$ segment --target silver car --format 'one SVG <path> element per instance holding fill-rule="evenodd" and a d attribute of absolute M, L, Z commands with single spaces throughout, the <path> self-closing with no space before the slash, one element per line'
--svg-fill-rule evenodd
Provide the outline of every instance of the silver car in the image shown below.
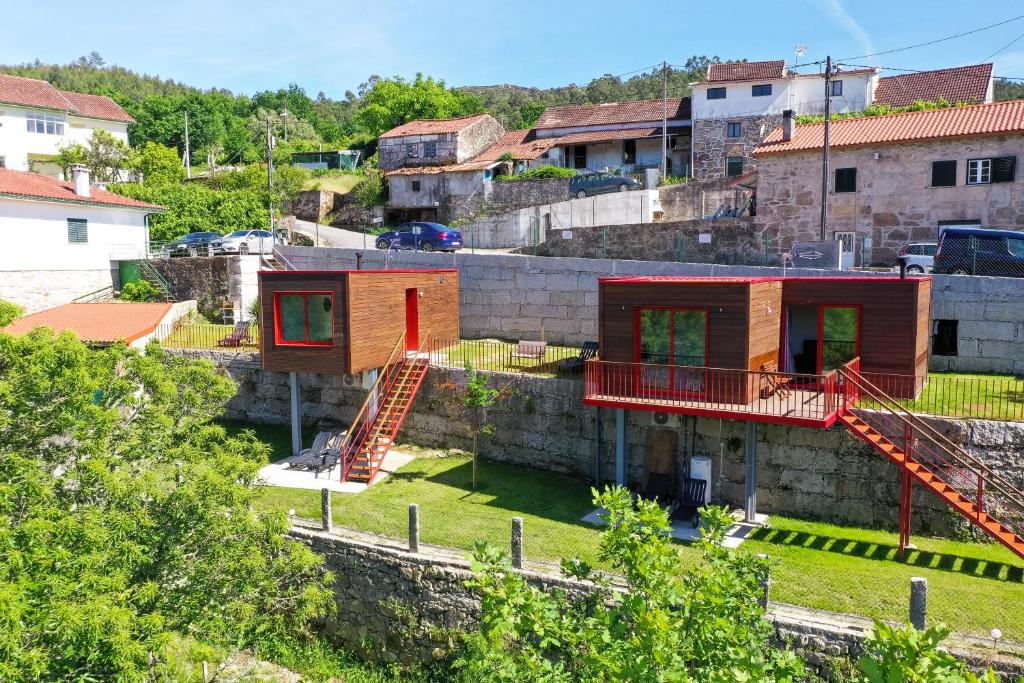
<path fill-rule="evenodd" d="M 904 246 L 899 253 L 899 258 L 906 260 L 908 274 L 922 275 L 933 270 L 934 258 L 937 251 L 937 243 L 927 242 L 911 243 Z"/>
<path fill-rule="evenodd" d="M 210 249 L 214 255 L 222 255 L 237 254 L 241 255 L 252 254 L 273 254 L 274 241 L 272 233 L 266 230 L 255 229 L 253 230 L 240 230 L 232 232 L 210 243 Z"/>

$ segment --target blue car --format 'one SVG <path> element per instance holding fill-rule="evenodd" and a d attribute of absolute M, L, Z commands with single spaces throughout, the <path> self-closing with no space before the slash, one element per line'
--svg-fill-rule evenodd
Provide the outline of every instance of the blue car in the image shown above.
<path fill-rule="evenodd" d="M 411 222 L 400 225 L 395 230 L 383 233 L 378 236 L 376 242 L 376 247 L 381 250 L 390 249 L 407 249 L 428 251 L 444 251 L 453 252 L 463 247 L 463 238 L 461 233 L 442 224 L 427 222 Z"/>

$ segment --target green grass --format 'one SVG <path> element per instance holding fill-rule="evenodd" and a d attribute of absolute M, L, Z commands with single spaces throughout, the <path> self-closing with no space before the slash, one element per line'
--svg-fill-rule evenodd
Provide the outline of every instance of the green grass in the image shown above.
<path fill-rule="evenodd" d="M 164 348 L 212 349 L 223 348 L 217 343 L 232 334 L 234 326 L 230 325 L 201 322 L 195 322 L 182 325 L 176 328 L 161 344 Z M 229 348 L 251 351 L 259 349 L 259 327 L 253 324 L 250 328 L 250 340 L 241 346 Z"/>
<path fill-rule="evenodd" d="M 743 552 L 766 553 L 775 561 L 772 590 L 773 600 L 808 607 L 898 621 L 906 620 L 910 576 L 922 576 L 929 580 L 929 613 L 932 619 L 944 621 L 959 632 L 985 636 L 994 627 L 1001 628 L 1006 639 L 1024 641 L 1024 617 L 1018 607 L 1024 603 L 1024 563 L 1001 546 L 916 536 L 905 562 L 896 560 L 897 535 L 893 532 L 771 516 L 769 528 L 758 530 L 740 547 Z M 578 520 L 593 508 L 589 484 L 572 477 L 481 460 L 478 465 L 478 487 L 470 490 L 470 461 L 463 456 L 438 457 L 440 452 L 404 445 L 397 448 L 423 456 L 359 495 L 333 494 L 334 523 L 398 539 L 407 538 L 407 504 L 420 504 L 422 541 L 468 551 L 477 540 L 504 548 L 509 545 L 511 516 L 524 517 L 526 558 L 547 561 L 576 556 L 596 563 L 600 529 Z M 268 509 L 284 511 L 294 509 L 300 518 L 318 519 L 320 508 L 318 491 L 268 488 L 262 504 Z M 288 428 L 254 426 L 258 434 L 274 448 L 276 459 L 289 453 Z M 697 561 L 697 550 L 681 543 L 679 549 L 686 562 Z M 246 428 L 241 423 L 227 423 L 229 430 Z"/>
<path fill-rule="evenodd" d="M 303 185 L 303 190 L 316 190 L 331 191 L 343 194 L 350 192 L 363 176 L 360 174 L 330 174 L 328 175 L 314 176 L 306 180 Z"/>
<path fill-rule="evenodd" d="M 908 409 L 915 412 L 958 417 L 969 417 L 1000 420 L 1024 420 L 1024 381 L 1009 375 L 931 372 L 928 383 L 917 400 L 900 402 Z"/>
<path fill-rule="evenodd" d="M 512 355 L 518 347 L 518 343 L 492 339 L 481 339 L 477 340 L 463 340 L 455 346 L 435 352 L 435 363 L 462 368 L 468 360 L 478 370 L 509 372 L 521 372 L 548 377 L 552 377 L 558 374 L 557 366 L 560 361 L 577 356 L 580 352 L 578 348 L 547 344 L 543 357 L 535 358 L 517 358 Z"/>

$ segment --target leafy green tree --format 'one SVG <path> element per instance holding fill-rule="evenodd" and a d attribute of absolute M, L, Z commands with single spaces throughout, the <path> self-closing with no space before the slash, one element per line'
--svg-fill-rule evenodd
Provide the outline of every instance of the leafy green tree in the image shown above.
<path fill-rule="evenodd" d="M 482 103 L 475 96 L 456 90 L 447 88 L 443 81 L 418 73 L 411 83 L 400 77 L 376 80 L 363 96 L 363 106 L 356 114 L 356 121 L 364 130 L 376 136 L 398 125 L 416 119 L 439 119 L 471 114 L 483 111 Z"/>
<path fill-rule="evenodd" d="M 111 190 L 125 196 L 165 207 L 165 212 L 151 217 L 151 239 L 155 241 L 169 241 L 190 232 L 209 231 L 225 233 L 233 230 L 265 228 L 269 223 L 269 212 L 265 192 L 223 190 L 215 189 L 201 183 L 194 183 L 154 185 L 124 184 L 111 186 Z"/>
<path fill-rule="evenodd" d="M 379 170 L 368 168 L 364 170 L 364 175 L 352 189 L 353 195 L 359 205 L 365 208 L 382 205 L 386 200 L 384 176 Z"/>
<path fill-rule="evenodd" d="M 15 303 L 0 299 L 0 329 L 8 325 L 24 313 L 24 309 Z"/>
<path fill-rule="evenodd" d="M 609 581 L 578 560 L 562 561 L 565 576 L 593 583 L 594 589 L 581 596 L 557 589 L 546 592 L 528 585 L 521 575 L 511 572 L 504 554 L 482 545 L 474 550 L 475 578 L 469 583 L 482 595 L 481 632 L 469 637 L 466 650 L 456 663 L 466 680 L 571 682 L 582 681 L 802 681 L 804 664 L 791 652 L 778 650 L 770 643 L 774 632 L 758 602 L 759 585 L 769 568 L 765 560 L 722 547 L 731 519 L 724 508 L 705 508 L 702 515 L 707 525 L 700 541 L 703 560 L 698 566 L 685 566 L 670 537 L 667 513 L 654 502 L 634 499 L 629 490 L 619 487 L 595 494 L 595 503 L 605 508 L 607 528 L 600 543 L 600 558 L 610 563 L 626 584 L 621 592 L 613 591 Z"/>
<path fill-rule="evenodd" d="M 154 184 L 177 183 L 184 179 L 185 172 L 177 152 L 173 147 L 166 146 L 150 141 L 138 152 L 135 160 L 137 169 L 141 172 L 145 183 Z"/>
<path fill-rule="evenodd" d="M 86 147 L 78 143 L 74 143 L 60 148 L 53 161 L 60 166 L 65 178 L 71 178 L 72 167 L 76 165 L 86 165 L 88 160 L 88 151 Z"/>
<path fill-rule="evenodd" d="M 107 131 L 100 129 L 96 129 L 90 138 L 86 151 L 86 164 L 89 168 L 93 178 L 99 181 L 110 182 L 115 182 L 121 179 L 122 172 L 132 167 L 134 162 L 133 153 L 129 146 Z"/>
<path fill-rule="evenodd" d="M 309 641 L 310 621 L 325 614 L 331 603 L 319 557 L 300 544 L 287 540 L 285 516 L 259 512 L 258 468 L 270 453 L 248 433 L 232 439 L 210 421 L 234 392 L 231 381 L 217 373 L 211 364 L 166 356 L 154 345 L 143 354 L 120 345 L 92 351 L 69 333 L 58 336 L 43 328 L 19 338 L 0 334 L 0 546 L 0 679 L 13 682 L 45 680 L 142 681 L 198 679 L 196 660 L 242 647 L 282 650 Z"/>

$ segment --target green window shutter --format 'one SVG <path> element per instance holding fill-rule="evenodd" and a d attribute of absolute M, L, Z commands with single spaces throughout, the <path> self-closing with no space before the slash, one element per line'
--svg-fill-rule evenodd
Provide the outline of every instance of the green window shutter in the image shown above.
<path fill-rule="evenodd" d="M 83 219 L 67 219 L 68 243 L 88 243 L 88 237 L 87 220 Z"/>

